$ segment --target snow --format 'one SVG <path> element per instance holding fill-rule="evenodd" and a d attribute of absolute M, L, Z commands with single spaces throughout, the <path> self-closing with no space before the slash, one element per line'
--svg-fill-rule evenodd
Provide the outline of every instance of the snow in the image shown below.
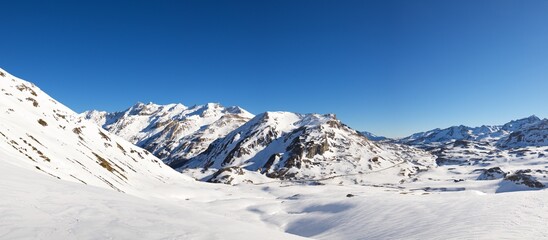
<path fill-rule="evenodd" d="M 332 185 L 312 186 L 270 184 L 261 186 L 249 185 L 228 186 L 199 183 L 195 186 L 176 186 L 161 190 L 172 193 L 161 198 L 144 199 L 108 190 L 55 179 L 0 162 L 0 173 L 2 177 L 0 205 L 0 238 L 5 239 L 219 239 L 299 239 L 293 234 L 317 239 L 546 239 L 548 233 L 544 231 L 548 213 L 545 200 L 548 196 L 548 191 L 533 191 L 498 194 L 482 194 L 475 191 L 429 193 L 420 191 L 360 186 L 336 186 Z M 183 200 L 180 196 L 184 196 L 190 200 Z M 349 198 L 347 194 L 355 195 Z"/>
<path fill-rule="evenodd" d="M 444 129 L 437 128 L 432 130 L 413 134 L 410 136 L 396 140 L 395 142 L 403 143 L 421 147 L 430 146 L 438 146 L 460 140 L 474 141 L 493 142 L 500 141 L 499 145 L 504 142 L 508 142 L 508 138 L 511 137 L 511 133 L 527 129 L 535 134 L 535 130 L 542 129 L 546 129 L 547 119 L 542 120 L 535 115 L 529 117 L 511 121 L 503 125 L 488 126 L 484 125 L 479 127 L 458 126 L 454 126 Z M 512 147 L 527 146 L 524 144 L 517 143 L 513 144 L 506 144 L 506 147 Z M 548 144 L 541 140 L 542 143 L 537 143 L 536 145 Z"/>
<path fill-rule="evenodd" d="M 379 136 L 370 132 L 366 131 L 361 131 L 360 133 L 369 139 L 373 141 L 378 141 L 387 140 L 389 139 L 383 136 Z"/>
<path fill-rule="evenodd" d="M 188 107 L 181 104 L 158 105 L 153 103 L 138 103 L 124 111 L 111 113 L 93 110 L 79 114 L 81 119 L 90 120 L 108 131 L 152 152 L 154 155 L 158 156 L 167 164 L 179 159 L 188 159 L 206 150 L 210 143 L 219 137 L 223 137 L 255 116 L 240 107 L 224 107 L 217 103 L 210 103 Z"/>
<path fill-rule="evenodd" d="M 164 200 L 147 200 L 105 189 L 92 187 L 56 179 L 12 166 L 3 161 L 0 164 L 0 173 L 2 180 L 0 187 L 2 194 L 0 201 L 0 239 L 7 239 L 258 239 L 299 239 L 281 231 L 272 230 L 262 225 L 234 219 L 225 214 L 217 214 L 197 210 L 194 204 Z M 178 190 L 182 195 L 186 191 L 183 186 L 179 186 Z"/>
<path fill-rule="evenodd" d="M 382 172 L 387 174 L 378 178 L 387 183 L 395 183 L 406 180 L 411 175 L 434 165 L 434 156 L 424 151 L 410 147 L 382 142 L 372 142 L 354 130 L 343 124 L 331 114 L 322 115 L 316 114 L 299 114 L 288 112 L 268 112 L 258 115 L 226 136 L 215 141 L 211 144 L 209 150 L 191 159 L 177 170 L 202 180 L 232 184 L 244 182 L 270 182 L 272 178 L 289 179 L 314 182 L 313 181 L 334 179 L 338 182 L 357 183 L 365 181 L 363 175 L 386 168 L 391 170 Z M 255 173 L 261 173 L 266 176 L 258 179 Z"/>
<path fill-rule="evenodd" d="M 0 69 L 5 76 L 0 76 L 0 233 L 0 239 L 306 239 L 548 239 L 545 223 L 548 219 L 548 189 L 532 188 L 502 176 L 478 181 L 483 169 L 499 167 L 506 173 L 515 174 L 522 170 L 537 182 L 548 184 L 546 177 L 548 146 L 532 146 L 516 149 L 502 149 L 497 146 L 480 142 L 451 142 L 444 151 L 454 162 L 416 172 L 401 183 L 399 175 L 409 161 L 386 161 L 371 171 L 354 175 L 332 176 L 316 182 L 277 180 L 266 181 L 259 171 L 246 171 L 230 185 L 199 182 L 176 172 L 145 151 L 87 121 L 80 121 L 74 112 L 52 99 L 30 83 L 16 78 Z M 302 115 L 274 112 L 252 120 L 253 130 L 265 130 L 268 125 L 282 135 L 303 127 L 309 131 L 306 135 L 297 135 L 307 141 L 312 141 L 327 131 L 333 131 L 339 144 L 357 144 L 349 139 L 363 139 L 342 127 L 332 127 L 334 115 Z M 424 151 L 397 144 L 365 142 L 383 158 L 411 159 L 418 155 L 425 157 L 412 166 L 428 165 L 433 160 Z M 152 104 L 139 104 L 134 107 L 140 113 L 156 113 L 158 109 L 200 109 L 176 104 L 163 107 Z M 251 125 L 241 125 L 241 131 L 227 136 L 227 141 L 241 141 L 247 138 Z M 107 169 L 95 154 L 102 156 L 112 169 Z M 331 167 L 341 173 L 345 172 L 345 164 Z M 539 137 L 538 128 L 533 128 L 532 139 Z M 218 105 L 208 103 L 208 109 L 216 109 Z M 470 159 L 471 154 L 477 154 L 481 160 Z M 39 118 L 47 122 L 47 126 L 40 125 Z M 208 116 L 205 109 L 197 115 Z M 270 147 L 282 149 L 281 144 Z M 525 123 L 519 130 L 527 129 Z M 250 178 L 254 183 L 244 182 Z"/>

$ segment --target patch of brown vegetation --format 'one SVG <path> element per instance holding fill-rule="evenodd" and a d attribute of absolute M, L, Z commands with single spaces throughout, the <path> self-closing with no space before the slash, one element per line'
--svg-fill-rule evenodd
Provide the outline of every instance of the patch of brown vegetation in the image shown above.
<path fill-rule="evenodd" d="M 48 125 L 43 119 L 39 119 L 38 122 L 39 124 L 45 127 L 45 126 L 49 126 Z"/>
<path fill-rule="evenodd" d="M 36 92 L 29 87 L 24 84 L 21 84 L 16 86 L 17 89 L 22 92 L 23 91 L 29 91 L 33 96 L 37 96 Z"/>
<path fill-rule="evenodd" d="M 22 138 L 19 139 L 21 140 L 30 147 L 31 147 L 32 150 L 36 152 L 39 156 L 41 158 L 45 161 L 50 162 L 51 162 L 51 159 L 46 156 L 39 150 L 30 143 L 24 139 Z"/>
<path fill-rule="evenodd" d="M 116 143 L 118 148 L 125 154 L 126 154 L 126 150 L 118 143 Z"/>
<path fill-rule="evenodd" d="M 111 141 L 111 139 L 105 134 L 103 132 L 99 131 L 99 135 L 105 140 L 107 141 Z"/>
<path fill-rule="evenodd" d="M 82 134 L 82 131 L 80 127 L 77 127 L 72 130 L 73 132 L 74 133 L 78 135 Z"/>
<path fill-rule="evenodd" d="M 37 101 L 34 99 L 30 97 L 26 98 L 27 101 L 31 101 L 34 107 L 38 107 L 39 105 L 38 101 Z"/>
<path fill-rule="evenodd" d="M 93 153 L 99 162 L 99 165 L 111 172 L 114 172 L 114 169 L 109 162 L 102 157 L 95 153 Z"/>
<path fill-rule="evenodd" d="M 114 174 L 120 179 L 123 180 L 128 178 L 119 171 L 120 169 L 123 173 L 124 172 L 126 171 L 119 166 L 114 163 L 108 161 L 99 155 L 93 152 L 92 153 L 97 159 L 100 166 L 101 166 L 110 172 Z M 116 168 L 113 167 L 115 166 Z"/>
<path fill-rule="evenodd" d="M 44 146 L 44 145 L 31 135 L 27 133 L 26 135 L 33 140 L 42 146 Z"/>

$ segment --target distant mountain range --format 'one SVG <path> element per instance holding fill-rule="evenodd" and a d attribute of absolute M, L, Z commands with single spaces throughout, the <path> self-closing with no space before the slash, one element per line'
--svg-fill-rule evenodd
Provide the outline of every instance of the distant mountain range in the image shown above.
<path fill-rule="evenodd" d="M 540 153 L 548 143 L 547 120 L 533 116 L 508 122 L 502 125 L 473 127 L 457 126 L 418 133 L 399 139 L 392 139 L 376 135 L 366 131 L 358 132 L 343 124 L 332 115 L 300 114 L 285 112 L 267 112 L 255 116 L 239 107 L 225 107 L 213 103 L 189 107 L 178 104 L 162 105 L 138 103 L 124 111 L 113 113 L 89 111 L 79 115 L 84 119 L 92 120 L 107 130 L 124 138 L 150 151 L 172 167 L 203 181 L 230 183 L 265 181 L 263 177 L 300 181 L 310 181 L 332 179 L 344 179 L 351 182 L 360 182 L 361 175 L 387 168 L 397 168 L 396 173 L 385 174 L 394 181 L 408 181 L 394 176 L 405 176 L 409 179 L 421 172 L 441 165 L 470 165 L 498 167 L 500 161 L 511 161 L 518 158 L 538 156 L 544 158 Z M 519 171 L 531 170 L 520 165 L 506 167 L 510 170 Z M 531 173 L 525 178 L 534 179 L 538 177 Z"/>
<path fill-rule="evenodd" d="M 495 142 L 497 146 L 508 148 L 522 147 L 527 146 L 546 146 L 548 142 L 546 127 L 548 120 L 539 118 L 534 115 L 529 117 L 512 121 L 502 125 L 474 127 L 469 127 L 461 125 L 442 129 L 435 129 L 425 132 L 417 133 L 407 137 L 396 140 L 395 142 L 422 147 L 438 146 L 459 140 Z"/>
<path fill-rule="evenodd" d="M 252 173 L 256 172 L 271 178 L 299 180 L 313 180 L 333 177 L 342 178 L 347 175 L 362 174 L 384 168 L 395 167 L 400 170 L 395 175 L 408 176 L 433 165 L 434 157 L 426 152 L 403 145 L 371 141 L 358 132 L 343 124 L 332 115 L 309 114 L 305 115 L 287 112 L 267 112 L 255 116 L 239 107 L 225 107 L 213 103 L 189 107 L 179 104 L 160 105 L 139 103 L 124 111 L 112 113 L 93 111 L 84 112 L 80 117 L 94 122 L 112 133 L 123 137 L 129 141 L 150 151 L 172 167 L 205 181 L 232 183 L 257 180 Z"/>
<path fill-rule="evenodd" d="M 3 114 L 0 126 L 1 147 L 4 161 L 53 177 L 117 190 L 123 192 L 137 192 L 143 182 L 158 182 L 177 173 L 164 164 L 202 181 L 234 184 L 247 182 L 260 183 L 272 180 L 314 183 L 344 183 L 359 184 L 373 181 L 385 184 L 412 183 L 438 183 L 442 177 L 452 181 L 470 181 L 499 180 L 502 187 L 505 181 L 532 188 L 543 188 L 548 182 L 548 120 L 533 116 L 508 122 L 502 125 L 477 127 L 457 126 L 414 134 L 400 139 L 390 139 L 354 130 L 337 119 L 334 115 L 304 114 L 285 112 L 265 112 L 256 116 L 239 107 L 227 107 L 214 103 L 188 107 L 181 104 L 160 105 L 139 103 L 123 111 L 113 113 L 90 111 L 78 115 L 53 99 L 31 83 L 19 79 L 2 70 L 0 95 Z"/>

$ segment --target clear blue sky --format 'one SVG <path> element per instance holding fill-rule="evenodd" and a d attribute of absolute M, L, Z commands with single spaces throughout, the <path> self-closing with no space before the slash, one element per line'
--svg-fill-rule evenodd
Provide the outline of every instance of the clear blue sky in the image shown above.
<path fill-rule="evenodd" d="M 122 110 L 138 101 L 164 104 L 178 102 L 188 105 L 216 102 L 226 105 L 238 105 L 254 113 L 275 110 L 301 112 L 336 113 L 341 120 L 354 128 L 389 136 L 403 136 L 414 132 L 460 124 L 470 125 L 497 124 L 534 114 L 543 117 L 548 116 L 548 1 L 463 0 L 343 1 L 299 0 L 277 1 L 136 1 L 19 1 L 2 1 L 0 15 L 0 67 L 36 84 L 55 98 L 79 112 L 89 109 Z"/>

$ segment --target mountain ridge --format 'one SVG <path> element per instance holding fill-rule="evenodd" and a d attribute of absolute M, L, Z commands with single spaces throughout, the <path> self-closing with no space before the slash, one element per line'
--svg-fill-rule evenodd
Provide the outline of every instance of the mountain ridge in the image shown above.
<path fill-rule="evenodd" d="M 369 140 L 358 132 L 345 125 L 335 118 L 335 114 L 299 114 L 288 112 L 266 112 L 257 116 L 226 136 L 213 142 L 205 152 L 183 163 L 173 166 L 184 172 L 190 169 L 196 169 L 202 173 L 213 168 L 209 175 L 199 177 L 208 181 L 230 183 L 245 181 L 245 172 L 257 172 L 271 178 L 299 180 L 310 180 L 344 176 L 358 175 L 380 169 L 402 165 L 397 172 L 390 175 L 396 179 L 401 180 L 397 176 L 405 178 L 431 166 L 434 159 L 428 154 L 420 150 L 396 144 L 380 143 Z"/>
<path fill-rule="evenodd" d="M 139 102 L 125 110 L 111 113 L 92 110 L 80 114 L 80 118 L 94 122 L 110 132 L 118 135 L 133 143 L 150 151 L 168 164 L 177 159 L 187 159 L 196 155 L 205 150 L 213 140 L 225 135 L 248 120 L 254 115 L 237 106 L 225 107 L 217 103 L 210 103 L 188 107 L 180 103 L 163 105 L 151 103 L 145 104 Z"/>
<path fill-rule="evenodd" d="M 449 127 L 444 129 L 436 128 L 428 131 L 416 133 L 403 138 L 395 139 L 394 142 L 416 146 L 429 147 L 442 145 L 457 140 L 480 141 L 498 141 L 508 136 L 512 133 L 530 125 L 538 124 L 539 122 L 546 121 L 546 119 L 541 119 L 534 115 L 528 117 L 514 120 L 501 125 L 484 125 L 477 127 L 470 127 L 462 125 Z"/>

